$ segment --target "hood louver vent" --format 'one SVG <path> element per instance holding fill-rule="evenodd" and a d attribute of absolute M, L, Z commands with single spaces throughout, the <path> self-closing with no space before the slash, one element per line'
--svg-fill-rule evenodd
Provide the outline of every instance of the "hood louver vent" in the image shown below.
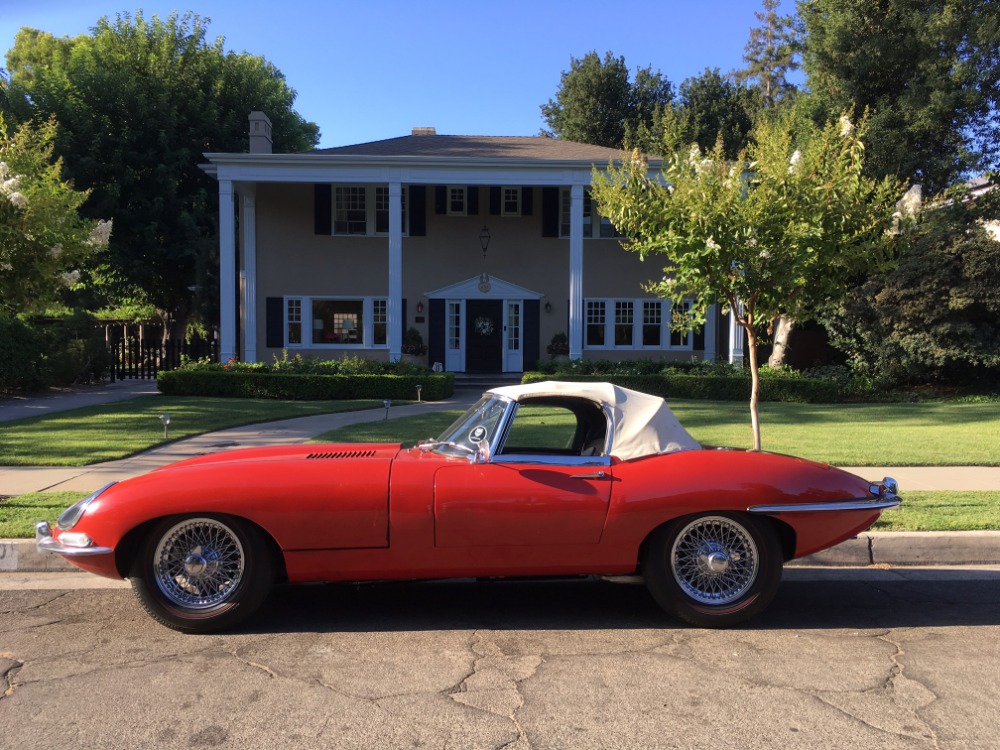
<path fill-rule="evenodd" d="M 316 453 L 312 453 L 306 456 L 307 459 L 333 459 L 356 458 L 368 458 L 376 455 L 376 451 L 372 450 L 359 450 L 355 451 L 343 451 Z"/>

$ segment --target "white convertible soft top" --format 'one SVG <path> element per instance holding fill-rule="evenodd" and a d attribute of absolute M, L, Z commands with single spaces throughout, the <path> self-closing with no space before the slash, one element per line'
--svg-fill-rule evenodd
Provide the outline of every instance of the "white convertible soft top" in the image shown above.
<path fill-rule="evenodd" d="M 679 422 L 662 398 L 606 383 L 586 383 L 547 381 L 536 383 L 495 388 L 488 392 L 517 401 L 532 397 L 557 396 L 585 398 L 605 405 L 614 417 L 614 440 L 610 453 L 622 460 L 675 451 L 700 449 L 701 445 L 691 437 Z"/>

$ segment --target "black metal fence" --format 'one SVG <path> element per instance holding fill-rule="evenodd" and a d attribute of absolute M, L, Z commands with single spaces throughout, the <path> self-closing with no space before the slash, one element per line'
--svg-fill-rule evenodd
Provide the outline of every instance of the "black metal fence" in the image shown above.
<path fill-rule="evenodd" d="M 216 363 L 219 358 L 218 339 L 195 339 L 191 341 L 169 341 L 164 344 L 159 338 L 134 335 L 127 335 L 108 342 L 112 360 L 111 380 L 155 378 L 159 371 L 176 369 L 184 359 L 194 360 L 207 358 Z"/>

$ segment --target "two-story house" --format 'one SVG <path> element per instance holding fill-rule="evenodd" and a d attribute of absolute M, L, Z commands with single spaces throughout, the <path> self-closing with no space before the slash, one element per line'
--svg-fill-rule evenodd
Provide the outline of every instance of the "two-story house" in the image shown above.
<path fill-rule="evenodd" d="M 271 123 L 263 113 L 251 113 L 250 153 L 209 153 L 205 170 L 219 181 L 222 355 L 250 361 L 269 360 L 283 349 L 330 359 L 347 355 L 399 359 L 405 330 L 416 327 L 428 347 L 427 363 L 455 372 L 520 372 L 537 364 L 554 334 L 567 334 L 570 358 L 714 359 L 720 345 L 728 347 L 729 331 L 714 315 L 703 331 L 685 334 L 671 329 L 672 304 L 643 292 L 642 282 L 662 276 L 662 268 L 623 250 L 614 229 L 588 197 L 592 171 L 624 156 L 620 151 L 545 137 L 447 136 L 419 127 L 408 136 L 299 154 L 271 153 Z"/>

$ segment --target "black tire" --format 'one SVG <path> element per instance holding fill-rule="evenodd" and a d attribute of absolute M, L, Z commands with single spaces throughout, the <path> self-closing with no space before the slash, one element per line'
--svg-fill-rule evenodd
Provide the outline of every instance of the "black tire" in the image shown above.
<path fill-rule="evenodd" d="M 780 543 L 773 528 L 765 522 L 741 514 L 722 512 L 683 517 L 655 531 L 647 547 L 642 567 L 647 587 L 654 598 L 668 614 L 686 623 L 702 628 L 724 628 L 744 622 L 763 611 L 774 598 L 781 580 L 783 562 Z"/>
<path fill-rule="evenodd" d="M 233 517 L 205 514 L 196 516 L 177 516 L 166 519 L 155 525 L 145 537 L 131 565 L 129 578 L 134 592 L 147 613 L 163 625 L 182 632 L 195 633 L 211 632 L 231 627 L 249 617 L 266 599 L 274 580 L 274 562 L 261 531 L 254 525 Z"/>

